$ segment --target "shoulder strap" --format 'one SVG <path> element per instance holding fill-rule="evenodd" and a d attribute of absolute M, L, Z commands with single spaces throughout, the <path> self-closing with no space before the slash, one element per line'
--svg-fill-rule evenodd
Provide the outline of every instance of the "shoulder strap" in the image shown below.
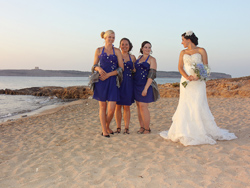
<path fill-rule="evenodd" d="M 139 61 L 143 56 L 142 54 L 141 57 L 137 60 Z"/>
<path fill-rule="evenodd" d="M 132 63 L 132 60 L 130 54 L 129 55 L 130 60 Z"/>
<path fill-rule="evenodd" d="M 145 62 L 147 62 L 150 56 L 151 55 L 149 55 Z"/>
<path fill-rule="evenodd" d="M 105 47 L 104 46 L 101 54 L 105 53 L 104 52 Z"/>
<path fill-rule="evenodd" d="M 115 50 L 113 46 L 113 52 L 115 56 Z"/>

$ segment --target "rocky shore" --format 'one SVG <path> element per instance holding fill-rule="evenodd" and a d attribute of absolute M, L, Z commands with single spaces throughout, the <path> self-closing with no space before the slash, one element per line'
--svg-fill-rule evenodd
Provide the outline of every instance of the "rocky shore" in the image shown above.
<path fill-rule="evenodd" d="M 52 86 L 48 87 L 37 87 L 27 88 L 16 90 L 4 89 L 6 90 L 0 90 L 0 94 L 15 95 L 23 95 L 44 96 L 48 96 L 55 97 L 63 99 L 86 99 L 93 95 L 93 92 L 86 86 L 75 86 L 63 88 L 64 87 L 55 87 Z M 250 76 L 245 77 L 236 78 L 220 79 L 216 79 L 207 81 L 207 96 L 210 97 L 250 97 Z M 162 98 L 166 98 L 179 97 L 179 83 L 168 83 L 166 84 L 158 84 L 159 89 L 160 91 L 160 95 Z"/>
<path fill-rule="evenodd" d="M 207 96 L 210 97 L 250 97 L 250 76 L 246 76 L 248 77 L 233 78 L 223 79 L 218 79 L 210 80 L 206 82 Z M 170 84 L 166 84 L 158 85 L 160 92 L 160 96 L 163 98 L 179 97 L 179 83 L 176 83 Z"/>
<path fill-rule="evenodd" d="M 67 88 L 59 87 L 49 86 L 47 87 L 34 87 L 21 89 L 15 90 L 6 89 L 4 90 L 0 90 L 0 94 L 13 95 L 24 95 L 43 96 L 47 96 L 56 97 L 62 99 L 86 99 L 90 96 L 92 96 L 93 92 L 86 86 L 79 86 L 65 87 Z"/>

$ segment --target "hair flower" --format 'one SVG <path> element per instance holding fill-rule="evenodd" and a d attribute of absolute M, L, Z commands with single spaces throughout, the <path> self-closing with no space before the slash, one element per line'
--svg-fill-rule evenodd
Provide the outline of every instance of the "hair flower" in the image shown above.
<path fill-rule="evenodd" d="M 193 33 L 193 31 L 187 31 L 185 34 L 185 36 L 191 36 Z"/>

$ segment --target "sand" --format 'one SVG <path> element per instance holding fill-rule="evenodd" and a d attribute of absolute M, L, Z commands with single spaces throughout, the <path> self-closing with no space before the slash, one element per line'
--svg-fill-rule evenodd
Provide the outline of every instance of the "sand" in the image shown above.
<path fill-rule="evenodd" d="M 218 188 L 233 188 L 250 187 L 250 119 L 249 115 L 250 103 L 250 98 L 208 98 L 209 106 L 219 127 L 227 129 L 235 133 L 238 139 L 229 141 L 218 141 L 216 145 L 184 146 L 180 144 L 165 140 L 158 135 L 161 131 L 169 129 L 172 117 L 178 103 L 178 98 L 163 98 L 155 103 L 150 104 L 149 109 L 151 113 L 151 125 L 152 133 L 148 135 L 140 135 L 136 133 L 139 128 L 137 116 L 136 105 L 132 105 L 131 112 L 130 135 L 116 134 L 108 138 L 101 136 L 101 128 L 98 115 L 98 102 L 91 99 L 76 101 L 60 107 L 46 111 L 38 115 L 30 116 L 0 124 L 0 188 L 7 188 L 12 187 L 43 188 L 58 187 L 62 188 L 93 187 L 116 187 L 121 188 L 146 187 L 151 188 L 158 187 L 197 188 L 201 187 Z M 116 126 L 114 118 L 111 123 L 111 127 L 115 132 Z M 122 133 L 125 125 L 122 121 Z"/>

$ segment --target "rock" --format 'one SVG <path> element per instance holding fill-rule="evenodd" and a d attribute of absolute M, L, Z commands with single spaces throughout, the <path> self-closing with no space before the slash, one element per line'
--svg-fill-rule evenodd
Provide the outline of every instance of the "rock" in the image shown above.
<path fill-rule="evenodd" d="M 42 88 L 37 87 L 27 88 L 16 90 L 4 89 L 6 90 L 0 90 L 0 94 L 15 95 L 25 95 L 44 96 L 55 97 L 63 99 L 87 99 L 88 97 L 93 95 L 93 92 L 86 86 L 77 86 L 62 88 L 64 87 L 58 87 L 51 86 L 47 87 L 40 87 Z"/>
<path fill-rule="evenodd" d="M 250 97 L 250 76 L 246 77 L 236 78 L 220 79 L 210 80 L 206 82 L 207 96 L 210 97 Z M 174 83 L 172 84 L 166 84 L 158 85 L 159 90 L 160 92 L 160 96 L 163 98 L 168 97 L 166 98 L 173 97 L 179 97 L 179 89 L 178 84 Z"/>

